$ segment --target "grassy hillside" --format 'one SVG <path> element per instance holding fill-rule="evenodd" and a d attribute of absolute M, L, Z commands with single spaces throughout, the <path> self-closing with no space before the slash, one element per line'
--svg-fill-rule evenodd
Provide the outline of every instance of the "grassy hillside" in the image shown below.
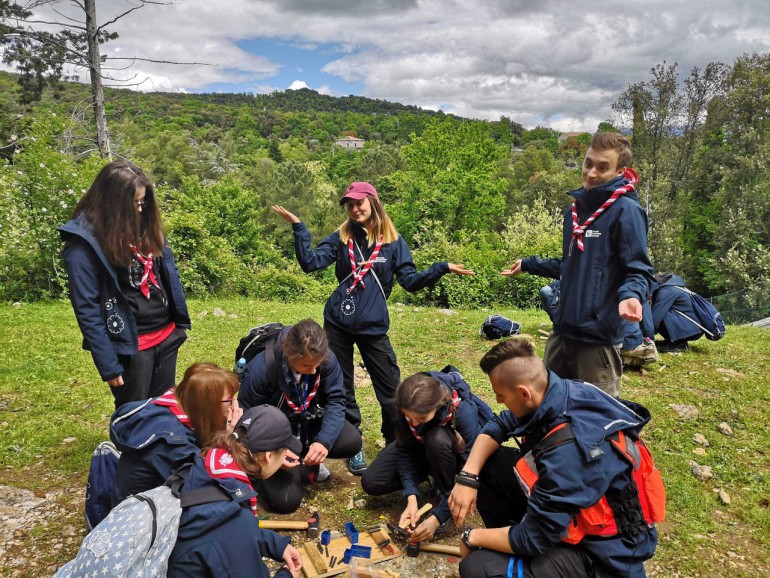
<path fill-rule="evenodd" d="M 623 378 L 623 396 L 644 403 L 654 415 L 645 435 L 666 481 L 669 497 L 668 520 L 662 525 L 659 551 L 648 567 L 653 577 L 750 577 L 770 575 L 770 430 L 766 422 L 770 411 L 770 336 L 766 330 L 749 327 L 729 327 L 726 338 L 714 344 L 701 339 L 687 353 L 663 355 L 661 361 L 644 372 L 631 372 Z M 45 522 L 18 530 L 0 565 L 1 576 L 43 576 L 74 555 L 82 534 L 82 495 L 91 451 L 105 436 L 113 399 L 96 374 L 89 355 L 80 349 L 80 336 L 68 302 L 0 306 L 0 485 L 29 489 L 47 498 Z M 478 328 L 488 311 L 459 311 L 456 315 L 391 303 L 392 337 L 404 377 L 421 369 L 439 369 L 448 362 L 458 366 L 476 393 L 489 402 L 495 400 L 487 381 L 478 368 L 478 359 L 492 344 L 478 337 Z M 299 305 L 241 300 L 192 301 L 193 331 L 180 352 L 179 368 L 206 359 L 229 367 L 237 339 L 253 325 L 276 319 L 288 323 L 310 316 L 321 318 L 322 304 Z M 348 512 L 344 504 L 365 497 L 356 480 L 312 492 L 310 500 L 321 504 L 327 519 L 352 519 L 362 526 L 401 506 L 400 498 L 367 501 L 366 507 Z M 358 396 L 365 413 L 365 449 L 370 459 L 376 455 L 380 413 L 370 389 L 361 388 Z M 536 340 L 541 354 L 544 342 L 538 338 L 538 329 L 547 329 L 547 318 L 542 312 L 498 310 L 523 324 L 523 331 Z M 713 478 L 703 483 L 690 472 L 692 461 L 712 468 Z M 691 440 L 699 432 L 711 443 L 702 456 L 693 453 L 699 446 Z M 672 406 L 679 404 L 697 409 L 697 418 L 683 419 Z M 719 423 L 729 426 L 733 435 L 720 434 Z M 718 490 L 725 491 L 730 503 L 720 501 Z M 226 315 L 213 315 L 218 306 Z"/>

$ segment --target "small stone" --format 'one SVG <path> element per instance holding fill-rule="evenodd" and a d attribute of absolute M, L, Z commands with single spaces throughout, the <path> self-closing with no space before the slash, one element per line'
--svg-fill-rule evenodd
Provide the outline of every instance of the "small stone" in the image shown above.
<path fill-rule="evenodd" d="M 360 500 L 355 500 L 354 503 L 355 507 L 360 509 L 365 507 L 366 505 L 366 500 L 364 499 L 358 499 Z"/>
<path fill-rule="evenodd" d="M 450 316 L 458 315 L 458 313 L 457 312 L 450 309 L 439 309 L 438 312 L 439 313 L 443 315 Z"/>
<path fill-rule="evenodd" d="M 351 497 L 347 505 L 347 509 L 350 510 L 354 508 L 355 506 L 354 500 Z"/>
<path fill-rule="evenodd" d="M 413 308 L 413 310 L 411 311 L 415 312 L 419 312 L 419 308 Z"/>
<path fill-rule="evenodd" d="M 202 319 L 208 316 L 209 313 L 206 309 L 198 314 L 198 318 L 201 319 Z"/>
<path fill-rule="evenodd" d="M 78 439 L 75 437 L 67 437 L 62 440 L 62 444 L 69 444 L 74 442 Z"/>
<path fill-rule="evenodd" d="M 230 314 L 228 317 L 232 319 L 238 319 L 239 317 L 238 315 L 233 313 L 234 314 Z"/>
<path fill-rule="evenodd" d="M 731 498 L 729 494 L 724 490 L 723 489 L 719 489 L 718 494 L 718 498 L 720 502 L 728 506 L 731 502 Z"/>
<path fill-rule="evenodd" d="M 703 456 L 706 455 L 706 449 L 702 447 L 698 447 L 693 449 L 692 453 L 699 456 Z"/>
<path fill-rule="evenodd" d="M 693 420 L 697 418 L 699 414 L 698 409 L 692 406 L 677 404 L 669 404 L 669 407 L 675 411 L 679 416 L 681 418 L 685 420 Z"/>
<path fill-rule="evenodd" d="M 17 302 L 19 301 L 13 303 L 13 307 L 21 307 L 21 302 Z"/>
<path fill-rule="evenodd" d="M 710 444 L 704 435 L 700 433 L 696 433 L 692 439 L 693 442 L 699 445 L 706 447 L 710 447 Z"/>
<path fill-rule="evenodd" d="M 733 431 L 729 425 L 725 422 L 721 422 L 718 426 L 718 431 L 723 434 L 728 436 L 732 436 L 733 435 Z"/>
<path fill-rule="evenodd" d="M 692 468 L 692 472 L 695 477 L 701 481 L 705 482 L 713 478 L 713 473 L 710 466 L 703 466 L 693 463 Z"/>
<path fill-rule="evenodd" d="M 226 315 L 225 311 L 218 307 L 215 307 L 213 311 L 213 315 L 219 317 L 224 316 Z"/>

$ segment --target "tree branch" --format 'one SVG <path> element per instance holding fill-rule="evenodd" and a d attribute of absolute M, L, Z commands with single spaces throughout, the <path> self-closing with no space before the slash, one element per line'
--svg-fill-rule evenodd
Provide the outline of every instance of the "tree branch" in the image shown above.
<path fill-rule="evenodd" d="M 140 61 L 164 64 L 185 65 L 193 65 L 216 66 L 220 66 L 217 64 L 213 64 L 202 62 L 185 62 L 162 60 L 151 59 L 147 58 L 133 57 L 113 57 L 107 56 L 104 60 L 125 60 Z"/>

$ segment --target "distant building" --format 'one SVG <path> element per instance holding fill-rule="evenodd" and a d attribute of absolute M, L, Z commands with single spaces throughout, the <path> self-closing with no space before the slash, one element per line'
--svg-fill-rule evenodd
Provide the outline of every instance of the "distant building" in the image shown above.
<path fill-rule="evenodd" d="M 580 132 L 565 132 L 567 133 L 562 133 L 558 136 L 558 140 L 561 144 L 562 143 L 566 142 L 569 138 L 573 137 L 576 138 L 582 135 L 588 133 Z"/>
<path fill-rule="evenodd" d="M 336 145 L 344 149 L 356 150 L 363 149 L 366 140 L 360 138 L 349 136 L 338 138 L 335 142 Z"/>

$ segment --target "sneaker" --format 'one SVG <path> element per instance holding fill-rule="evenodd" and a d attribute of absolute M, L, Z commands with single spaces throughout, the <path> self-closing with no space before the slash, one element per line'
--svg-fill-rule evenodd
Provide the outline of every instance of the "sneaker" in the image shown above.
<path fill-rule="evenodd" d="M 359 451 L 359 452 L 348 460 L 348 469 L 352 474 L 357 475 L 362 475 L 366 470 L 368 466 L 363 451 Z"/>
<path fill-rule="evenodd" d="M 324 482 L 329 479 L 331 475 L 330 471 L 324 463 L 320 463 L 319 469 L 316 480 L 318 482 Z"/>
<path fill-rule="evenodd" d="M 640 345 L 633 349 L 629 350 L 622 350 L 621 355 L 624 365 L 631 367 L 638 367 L 656 362 L 659 357 L 655 344 L 651 339 L 646 337 Z"/>

